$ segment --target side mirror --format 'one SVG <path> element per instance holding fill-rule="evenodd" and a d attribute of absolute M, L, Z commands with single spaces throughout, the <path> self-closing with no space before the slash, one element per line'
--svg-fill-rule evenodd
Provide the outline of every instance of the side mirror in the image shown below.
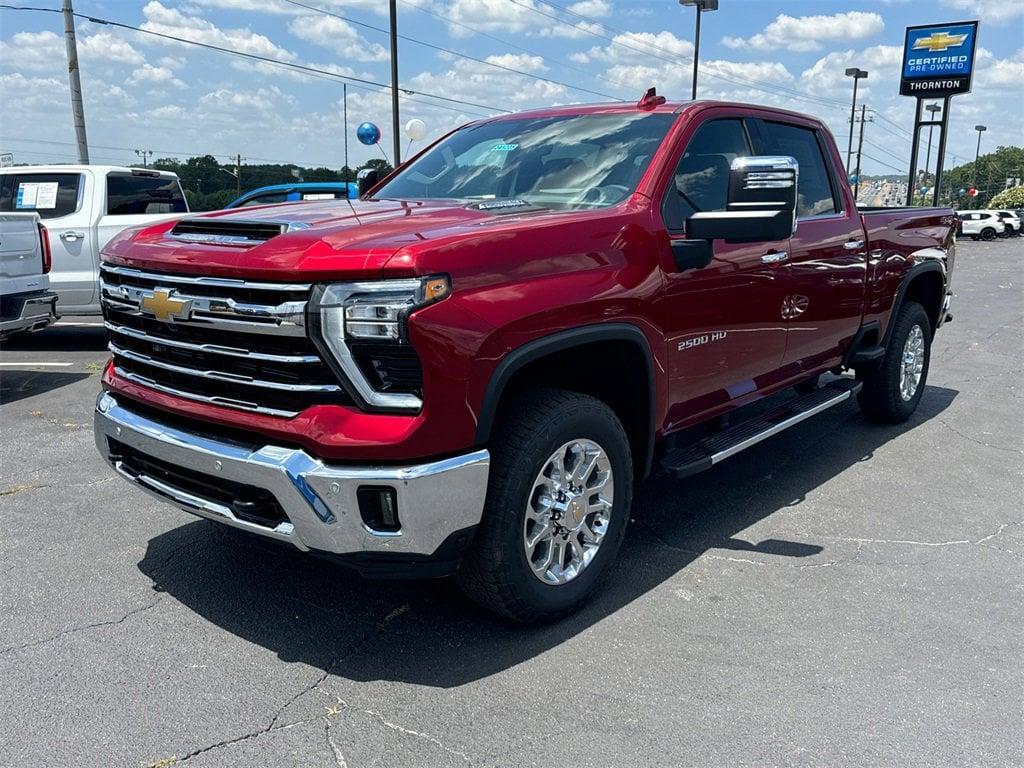
<path fill-rule="evenodd" d="M 710 240 L 722 239 L 728 242 L 769 242 L 783 240 L 791 236 L 796 228 L 796 219 L 798 180 L 798 163 L 794 158 L 786 156 L 752 156 L 736 158 L 731 163 L 726 211 L 696 212 L 688 218 L 685 223 L 687 238 Z"/>
<path fill-rule="evenodd" d="M 380 177 L 378 169 L 372 168 L 364 168 L 357 172 L 357 183 L 358 197 L 361 199 L 366 197 L 370 189 L 377 185 Z"/>

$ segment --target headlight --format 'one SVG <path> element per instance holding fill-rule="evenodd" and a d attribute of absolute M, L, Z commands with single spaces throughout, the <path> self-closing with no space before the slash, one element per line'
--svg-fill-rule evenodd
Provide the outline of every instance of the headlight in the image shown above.
<path fill-rule="evenodd" d="M 407 341 L 407 323 L 409 315 L 416 310 L 445 298 L 450 292 L 450 283 L 444 276 L 425 278 L 337 283 L 318 286 L 311 300 L 311 323 L 315 342 L 331 363 L 337 365 L 344 380 L 351 383 L 360 399 L 371 407 L 413 410 L 421 406 L 421 400 L 416 394 L 380 391 L 367 377 L 367 373 L 355 357 L 360 347 L 403 346 Z"/>

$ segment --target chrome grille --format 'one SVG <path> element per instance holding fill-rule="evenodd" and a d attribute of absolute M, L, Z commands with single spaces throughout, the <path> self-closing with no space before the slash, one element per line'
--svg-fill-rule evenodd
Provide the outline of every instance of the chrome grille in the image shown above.
<path fill-rule="evenodd" d="M 107 265 L 101 267 L 101 296 L 105 325 L 118 376 L 187 399 L 286 417 L 317 404 L 349 404 L 353 402 L 306 334 L 305 313 L 311 285 L 300 283 L 275 283 L 157 273 Z"/>

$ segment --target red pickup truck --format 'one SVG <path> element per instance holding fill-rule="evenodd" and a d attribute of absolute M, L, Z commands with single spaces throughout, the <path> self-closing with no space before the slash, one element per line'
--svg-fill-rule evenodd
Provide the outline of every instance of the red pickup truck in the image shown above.
<path fill-rule="evenodd" d="M 689 476 L 853 396 L 872 419 L 895 422 L 911 416 L 925 388 L 932 335 L 948 319 L 955 219 L 948 209 L 857 210 L 830 132 L 815 118 L 772 108 L 703 101 L 670 104 L 650 94 L 637 104 L 575 105 L 476 121 L 448 134 L 379 182 L 367 173 L 361 199 L 277 205 L 186 218 L 125 233 L 103 253 L 102 298 L 111 351 L 95 416 L 96 446 L 117 472 L 142 489 L 189 512 L 387 577 L 455 575 L 468 595 L 497 612 L 522 621 L 550 618 L 574 609 L 593 589 L 623 541 L 635 484 L 653 471 Z M 793 398 L 772 407 L 756 402 L 785 389 Z"/>

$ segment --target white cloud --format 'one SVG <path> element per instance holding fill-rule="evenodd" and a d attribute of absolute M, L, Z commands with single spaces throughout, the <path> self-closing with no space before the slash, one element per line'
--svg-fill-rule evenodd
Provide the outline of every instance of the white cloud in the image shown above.
<path fill-rule="evenodd" d="M 543 71 L 547 69 L 541 56 L 525 54 L 513 54 L 509 54 L 495 55 L 487 56 L 485 60 L 490 63 L 503 67 L 520 71 L 534 73 Z"/>
<path fill-rule="evenodd" d="M 357 33 L 351 24 L 335 17 L 327 16 L 302 15 L 289 22 L 288 29 L 296 37 L 328 49 L 342 56 L 356 58 L 361 61 L 386 61 L 390 58 L 388 50 L 379 44 L 370 44 Z"/>
<path fill-rule="evenodd" d="M 672 32 L 662 31 L 657 33 L 639 32 L 630 32 L 618 34 L 612 38 L 613 42 L 603 46 L 595 46 L 584 52 L 575 53 L 570 56 L 576 62 L 585 64 L 594 61 L 619 62 L 633 62 L 656 66 L 652 62 L 675 58 L 684 61 L 692 57 L 693 45 L 690 41 L 676 37 Z"/>
<path fill-rule="evenodd" d="M 580 15 L 594 17 L 605 17 L 611 14 L 612 7 L 610 3 L 605 0 L 581 0 L 568 6 L 569 10 Z"/>
<path fill-rule="evenodd" d="M 147 30 L 216 46 L 229 48 L 256 55 L 290 61 L 297 59 L 294 53 L 274 43 L 264 35 L 252 32 L 249 28 L 230 29 L 226 30 L 219 28 L 211 22 L 198 16 L 189 16 L 176 9 L 166 7 L 157 0 L 150 0 L 142 10 L 146 20 L 140 27 Z"/>
<path fill-rule="evenodd" d="M 237 11 L 289 15 L 299 15 L 307 13 L 307 9 L 279 0 L 191 0 L 194 5 Z M 382 0 L 310 0 L 307 5 L 339 11 L 350 10 L 369 11 L 384 15 L 388 14 L 388 4 Z M 417 0 L 415 4 L 426 4 L 426 0 Z"/>
<path fill-rule="evenodd" d="M 175 76 L 171 68 L 163 66 L 154 66 L 147 63 L 134 70 L 126 83 L 132 85 L 170 86 L 181 89 L 186 88 L 186 84 Z"/>
<path fill-rule="evenodd" d="M 749 38 L 725 36 L 722 41 L 726 46 L 735 49 L 810 51 L 822 50 L 822 41 L 861 39 L 882 33 L 884 26 L 883 18 L 876 13 L 853 11 L 839 14 L 796 17 L 781 14 L 760 32 Z"/>
<path fill-rule="evenodd" d="M 94 34 L 79 38 L 78 45 L 79 54 L 82 60 L 100 60 L 125 64 L 138 65 L 144 61 L 144 56 L 129 43 L 110 31 L 102 30 Z"/>
<path fill-rule="evenodd" d="M 451 0 L 444 8 L 444 14 L 456 24 L 448 24 L 448 31 L 454 37 L 466 37 L 473 34 L 467 26 L 483 32 L 522 33 L 546 37 L 579 38 L 595 32 L 603 32 L 600 24 L 583 20 L 571 15 L 562 15 L 563 22 L 556 20 L 558 9 L 534 0 L 519 0 L 515 3 L 504 0 Z M 605 0 L 584 0 L 568 7 L 579 14 L 592 16 L 604 14 L 610 7 Z"/>
<path fill-rule="evenodd" d="M 869 74 L 867 80 L 862 80 L 859 84 L 859 92 L 869 96 L 874 85 L 880 82 L 887 83 L 879 91 L 884 92 L 894 92 L 893 82 L 899 78 L 902 53 L 902 45 L 878 45 L 859 51 L 850 50 L 829 53 L 801 73 L 801 85 L 803 90 L 818 94 L 832 94 L 838 90 L 845 94 L 851 87 L 851 79 L 844 74 L 846 68 L 855 66 L 868 69 Z"/>
<path fill-rule="evenodd" d="M 979 18 L 984 21 L 995 22 L 1007 21 L 1018 16 L 1024 15 L 1024 4 L 1018 0 L 942 0 L 942 5 L 967 12 L 969 18 Z"/>

